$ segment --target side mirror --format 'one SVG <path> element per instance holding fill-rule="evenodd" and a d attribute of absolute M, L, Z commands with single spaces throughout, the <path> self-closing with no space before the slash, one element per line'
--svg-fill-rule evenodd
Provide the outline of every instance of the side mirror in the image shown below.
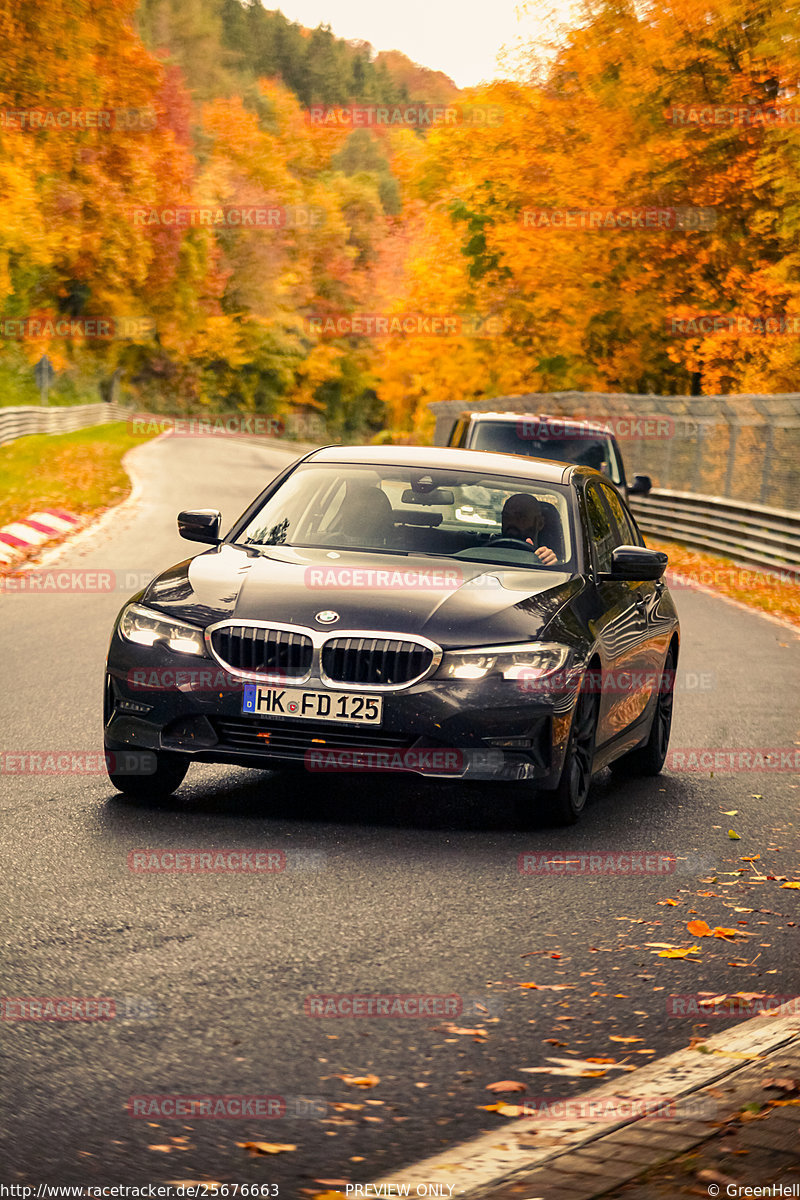
<path fill-rule="evenodd" d="M 633 480 L 628 489 L 629 495 L 645 495 L 649 493 L 652 487 L 652 480 L 648 475 L 636 474 L 633 478 Z"/>
<path fill-rule="evenodd" d="M 178 514 L 177 520 L 179 535 L 187 540 L 217 545 L 220 540 L 221 514 L 218 510 L 203 509 L 183 511 Z"/>
<path fill-rule="evenodd" d="M 611 571 L 599 573 L 599 580 L 630 581 L 642 582 L 647 581 L 655 581 L 662 578 L 668 563 L 668 557 L 665 553 L 647 548 L 629 545 L 624 545 L 613 549 Z"/>

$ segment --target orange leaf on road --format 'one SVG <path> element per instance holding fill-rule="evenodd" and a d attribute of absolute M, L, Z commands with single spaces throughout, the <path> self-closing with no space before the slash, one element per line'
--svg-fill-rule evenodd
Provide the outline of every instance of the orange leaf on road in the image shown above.
<path fill-rule="evenodd" d="M 243 1143 L 236 1143 L 239 1147 L 247 1150 L 252 1154 L 257 1156 L 264 1155 L 276 1154 L 284 1152 L 295 1151 L 298 1147 L 294 1144 L 285 1144 L 261 1142 L 247 1142 Z"/>

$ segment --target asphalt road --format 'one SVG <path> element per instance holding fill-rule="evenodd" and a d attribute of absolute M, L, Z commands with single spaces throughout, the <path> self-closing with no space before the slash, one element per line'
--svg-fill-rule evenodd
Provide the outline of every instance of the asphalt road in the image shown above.
<path fill-rule="evenodd" d="M 581 824 L 566 831 L 515 826 L 511 802 L 474 788 L 373 777 L 336 780 L 196 765 L 168 807 L 139 807 L 115 794 L 102 774 L 0 775 L 1 995 L 9 997 L 115 997 L 121 1015 L 105 1022 L 1 1022 L 2 1182 L 128 1184 L 192 1179 L 278 1183 L 283 1196 L 326 1190 L 321 1180 L 368 1180 L 505 1120 L 480 1108 L 495 1101 L 487 1083 L 521 1079 L 532 1096 L 567 1097 L 597 1079 L 521 1072 L 559 1057 L 600 1057 L 639 1066 L 727 1023 L 667 1016 L 669 994 L 743 992 L 800 993 L 796 918 L 799 894 L 768 875 L 798 878 L 798 778 L 790 773 L 677 773 L 631 784 L 600 775 Z M 791 747 L 797 745 L 800 642 L 789 630 L 697 591 L 677 594 L 684 637 L 672 747 Z M 0 597 L 4 751 L 100 751 L 103 662 L 110 628 L 126 592 L 97 594 L 11 594 Z M 57 566 L 152 573 L 195 552 L 175 532 L 175 512 L 182 507 L 221 507 L 227 525 L 293 452 L 242 440 L 161 439 L 136 450 L 142 500 L 59 556 Z M 136 874 L 127 867 L 130 850 L 158 847 L 279 849 L 287 853 L 288 869 L 277 876 Z M 468 999 L 458 1019 L 314 1019 L 303 1011 L 306 995 L 350 992 L 456 994 Z M 274 1120 L 132 1120 L 125 1105 L 131 1095 L 284 1095 L 288 1115 Z M 668 876 L 524 876 L 516 865 L 521 852 L 653 851 L 678 856 L 677 872 Z M 690 937 L 685 926 L 694 917 L 742 932 L 735 940 Z M 647 942 L 701 947 L 696 961 L 664 958 Z M 256 1157 L 240 1145 L 251 1140 L 296 1146 L 281 1154 Z M 378 1076 L 369 1090 L 347 1085 L 342 1075 Z"/>

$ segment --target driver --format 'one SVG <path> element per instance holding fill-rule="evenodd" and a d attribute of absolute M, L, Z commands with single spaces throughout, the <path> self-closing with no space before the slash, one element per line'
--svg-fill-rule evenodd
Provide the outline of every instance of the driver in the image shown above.
<path fill-rule="evenodd" d="M 502 534 L 498 537 L 491 539 L 489 543 L 507 538 L 512 538 L 528 543 L 544 565 L 553 565 L 559 560 L 552 549 L 536 545 L 538 536 L 544 525 L 545 519 L 540 503 L 530 494 L 516 494 L 509 497 L 503 507 L 501 520 Z"/>

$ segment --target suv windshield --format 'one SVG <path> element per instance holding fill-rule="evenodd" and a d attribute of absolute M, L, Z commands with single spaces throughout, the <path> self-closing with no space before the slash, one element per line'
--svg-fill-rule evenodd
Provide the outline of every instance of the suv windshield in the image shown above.
<path fill-rule="evenodd" d="M 314 547 L 339 550 L 356 549 L 398 554 L 420 554 L 463 558 L 506 565 L 545 569 L 536 549 L 550 549 L 555 557 L 554 568 L 562 569 L 571 563 L 573 554 L 567 488 L 511 478 L 485 476 L 480 472 L 395 466 L 306 463 L 295 470 L 235 536 L 237 544 L 253 547 Z"/>
<path fill-rule="evenodd" d="M 561 422 L 554 422 L 550 426 L 543 420 L 520 417 L 512 421 L 479 420 L 474 422 L 469 441 L 469 449 L 529 456 L 583 465 L 600 470 L 617 484 L 621 484 L 621 476 L 613 444 L 609 438 L 588 428 L 576 427 L 574 434 Z"/>

